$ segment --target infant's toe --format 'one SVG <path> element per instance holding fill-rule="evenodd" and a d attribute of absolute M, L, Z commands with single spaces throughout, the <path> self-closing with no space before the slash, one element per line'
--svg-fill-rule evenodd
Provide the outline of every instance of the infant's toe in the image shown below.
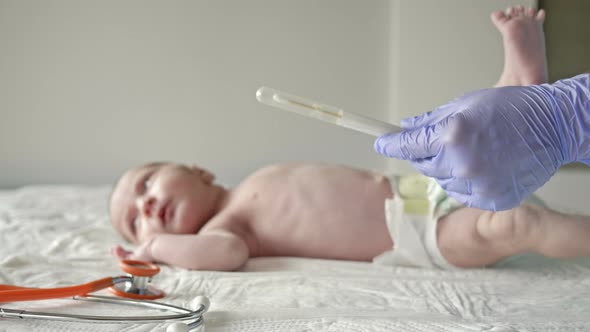
<path fill-rule="evenodd" d="M 533 7 L 529 7 L 526 13 L 526 15 L 531 17 L 535 17 L 535 9 Z"/>
<path fill-rule="evenodd" d="M 535 18 L 537 21 L 542 23 L 544 21 L 545 17 L 545 11 L 542 9 L 540 9 L 537 13 Z"/>
<path fill-rule="evenodd" d="M 513 7 L 508 7 L 507 9 L 506 7 L 505 14 L 504 12 L 506 18 L 509 19 L 513 16 L 515 11 Z"/>
<path fill-rule="evenodd" d="M 497 26 L 502 23 L 509 19 L 508 18 L 505 13 L 504 11 L 494 11 L 496 12 L 492 12 L 491 17 L 492 22 Z"/>

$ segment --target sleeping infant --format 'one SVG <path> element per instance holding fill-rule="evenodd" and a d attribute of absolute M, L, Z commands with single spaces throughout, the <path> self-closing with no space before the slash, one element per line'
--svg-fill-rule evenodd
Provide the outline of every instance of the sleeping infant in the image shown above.
<path fill-rule="evenodd" d="M 249 257 L 270 256 L 291 256 L 375 262 L 385 264 L 451 269 L 488 266 L 510 256 L 523 252 L 534 252 L 553 257 L 572 257 L 590 254 L 590 224 L 582 217 L 564 215 L 531 202 L 509 211 L 494 212 L 462 207 L 444 193 L 433 180 L 419 175 L 393 176 L 349 167 L 318 164 L 277 164 L 260 169 L 233 188 L 227 188 L 215 183 L 213 174 L 202 168 L 169 163 L 153 163 L 128 170 L 117 182 L 109 203 L 113 226 L 126 239 L 138 245 L 134 251 L 128 251 L 119 246 L 113 252 L 120 258 L 159 262 L 189 269 L 230 271 L 241 267 Z"/>

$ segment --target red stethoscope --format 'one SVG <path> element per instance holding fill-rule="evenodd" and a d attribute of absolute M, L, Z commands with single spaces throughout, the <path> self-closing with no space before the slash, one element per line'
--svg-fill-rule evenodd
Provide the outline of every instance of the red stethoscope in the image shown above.
<path fill-rule="evenodd" d="M 151 301 L 165 296 L 164 292 L 148 285 L 154 276 L 160 272 L 160 268 L 156 264 L 133 260 L 123 260 L 118 264 L 127 275 L 103 278 L 84 284 L 55 288 L 32 288 L 9 285 L 0 285 L 0 303 L 43 300 L 70 297 L 79 300 L 102 302 L 117 304 L 129 304 L 163 310 L 170 312 L 169 314 L 154 316 L 96 316 L 27 311 L 16 309 L 0 308 L 0 317 L 35 318 L 75 321 L 114 323 L 149 323 L 169 321 L 176 321 L 167 328 L 167 332 L 187 331 L 202 327 L 204 322 L 203 317 L 209 306 L 209 300 L 203 296 L 196 297 L 197 308 L 192 310 L 159 302 Z M 118 297 L 99 296 L 89 294 L 106 288 Z M 186 320 L 193 320 L 189 323 L 182 322 Z"/>

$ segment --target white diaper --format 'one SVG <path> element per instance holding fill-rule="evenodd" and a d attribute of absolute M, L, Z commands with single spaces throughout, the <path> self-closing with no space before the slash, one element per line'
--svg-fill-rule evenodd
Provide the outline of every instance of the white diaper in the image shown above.
<path fill-rule="evenodd" d="M 385 200 L 385 212 L 388 229 L 394 243 L 394 249 L 387 251 L 373 259 L 374 263 L 385 265 L 396 265 L 430 268 L 457 269 L 445 260 L 438 247 L 436 230 L 438 220 L 461 206 L 459 202 L 447 196 L 443 189 L 432 179 L 419 174 L 411 174 L 400 176 L 393 175 L 388 178 L 395 198 Z"/>

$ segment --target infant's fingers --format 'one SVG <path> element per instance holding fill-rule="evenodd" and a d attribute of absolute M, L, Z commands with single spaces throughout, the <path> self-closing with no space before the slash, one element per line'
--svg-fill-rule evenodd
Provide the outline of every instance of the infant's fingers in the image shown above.
<path fill-rule="evenodd" d="M 111 255 L 116 256 L 117 256 L 117 250 L 120 246 L 119 245 L 111 247 L 110 251 Z"/>
<path fill-rule="evenodd" d="M 139 254 L 135 252 L 128 252 L 127 259 L 134 260 L 145 260 L 142 255 Z"/>
<path fill-rule="evenodd" d="M 121 245 L 118 245 L 112 248 L 111 249 L 111 253 L 115 256 L 120 259 L 127 259 L 129 255 L 131 252 L 128 251 L 124 249 Z"/>

